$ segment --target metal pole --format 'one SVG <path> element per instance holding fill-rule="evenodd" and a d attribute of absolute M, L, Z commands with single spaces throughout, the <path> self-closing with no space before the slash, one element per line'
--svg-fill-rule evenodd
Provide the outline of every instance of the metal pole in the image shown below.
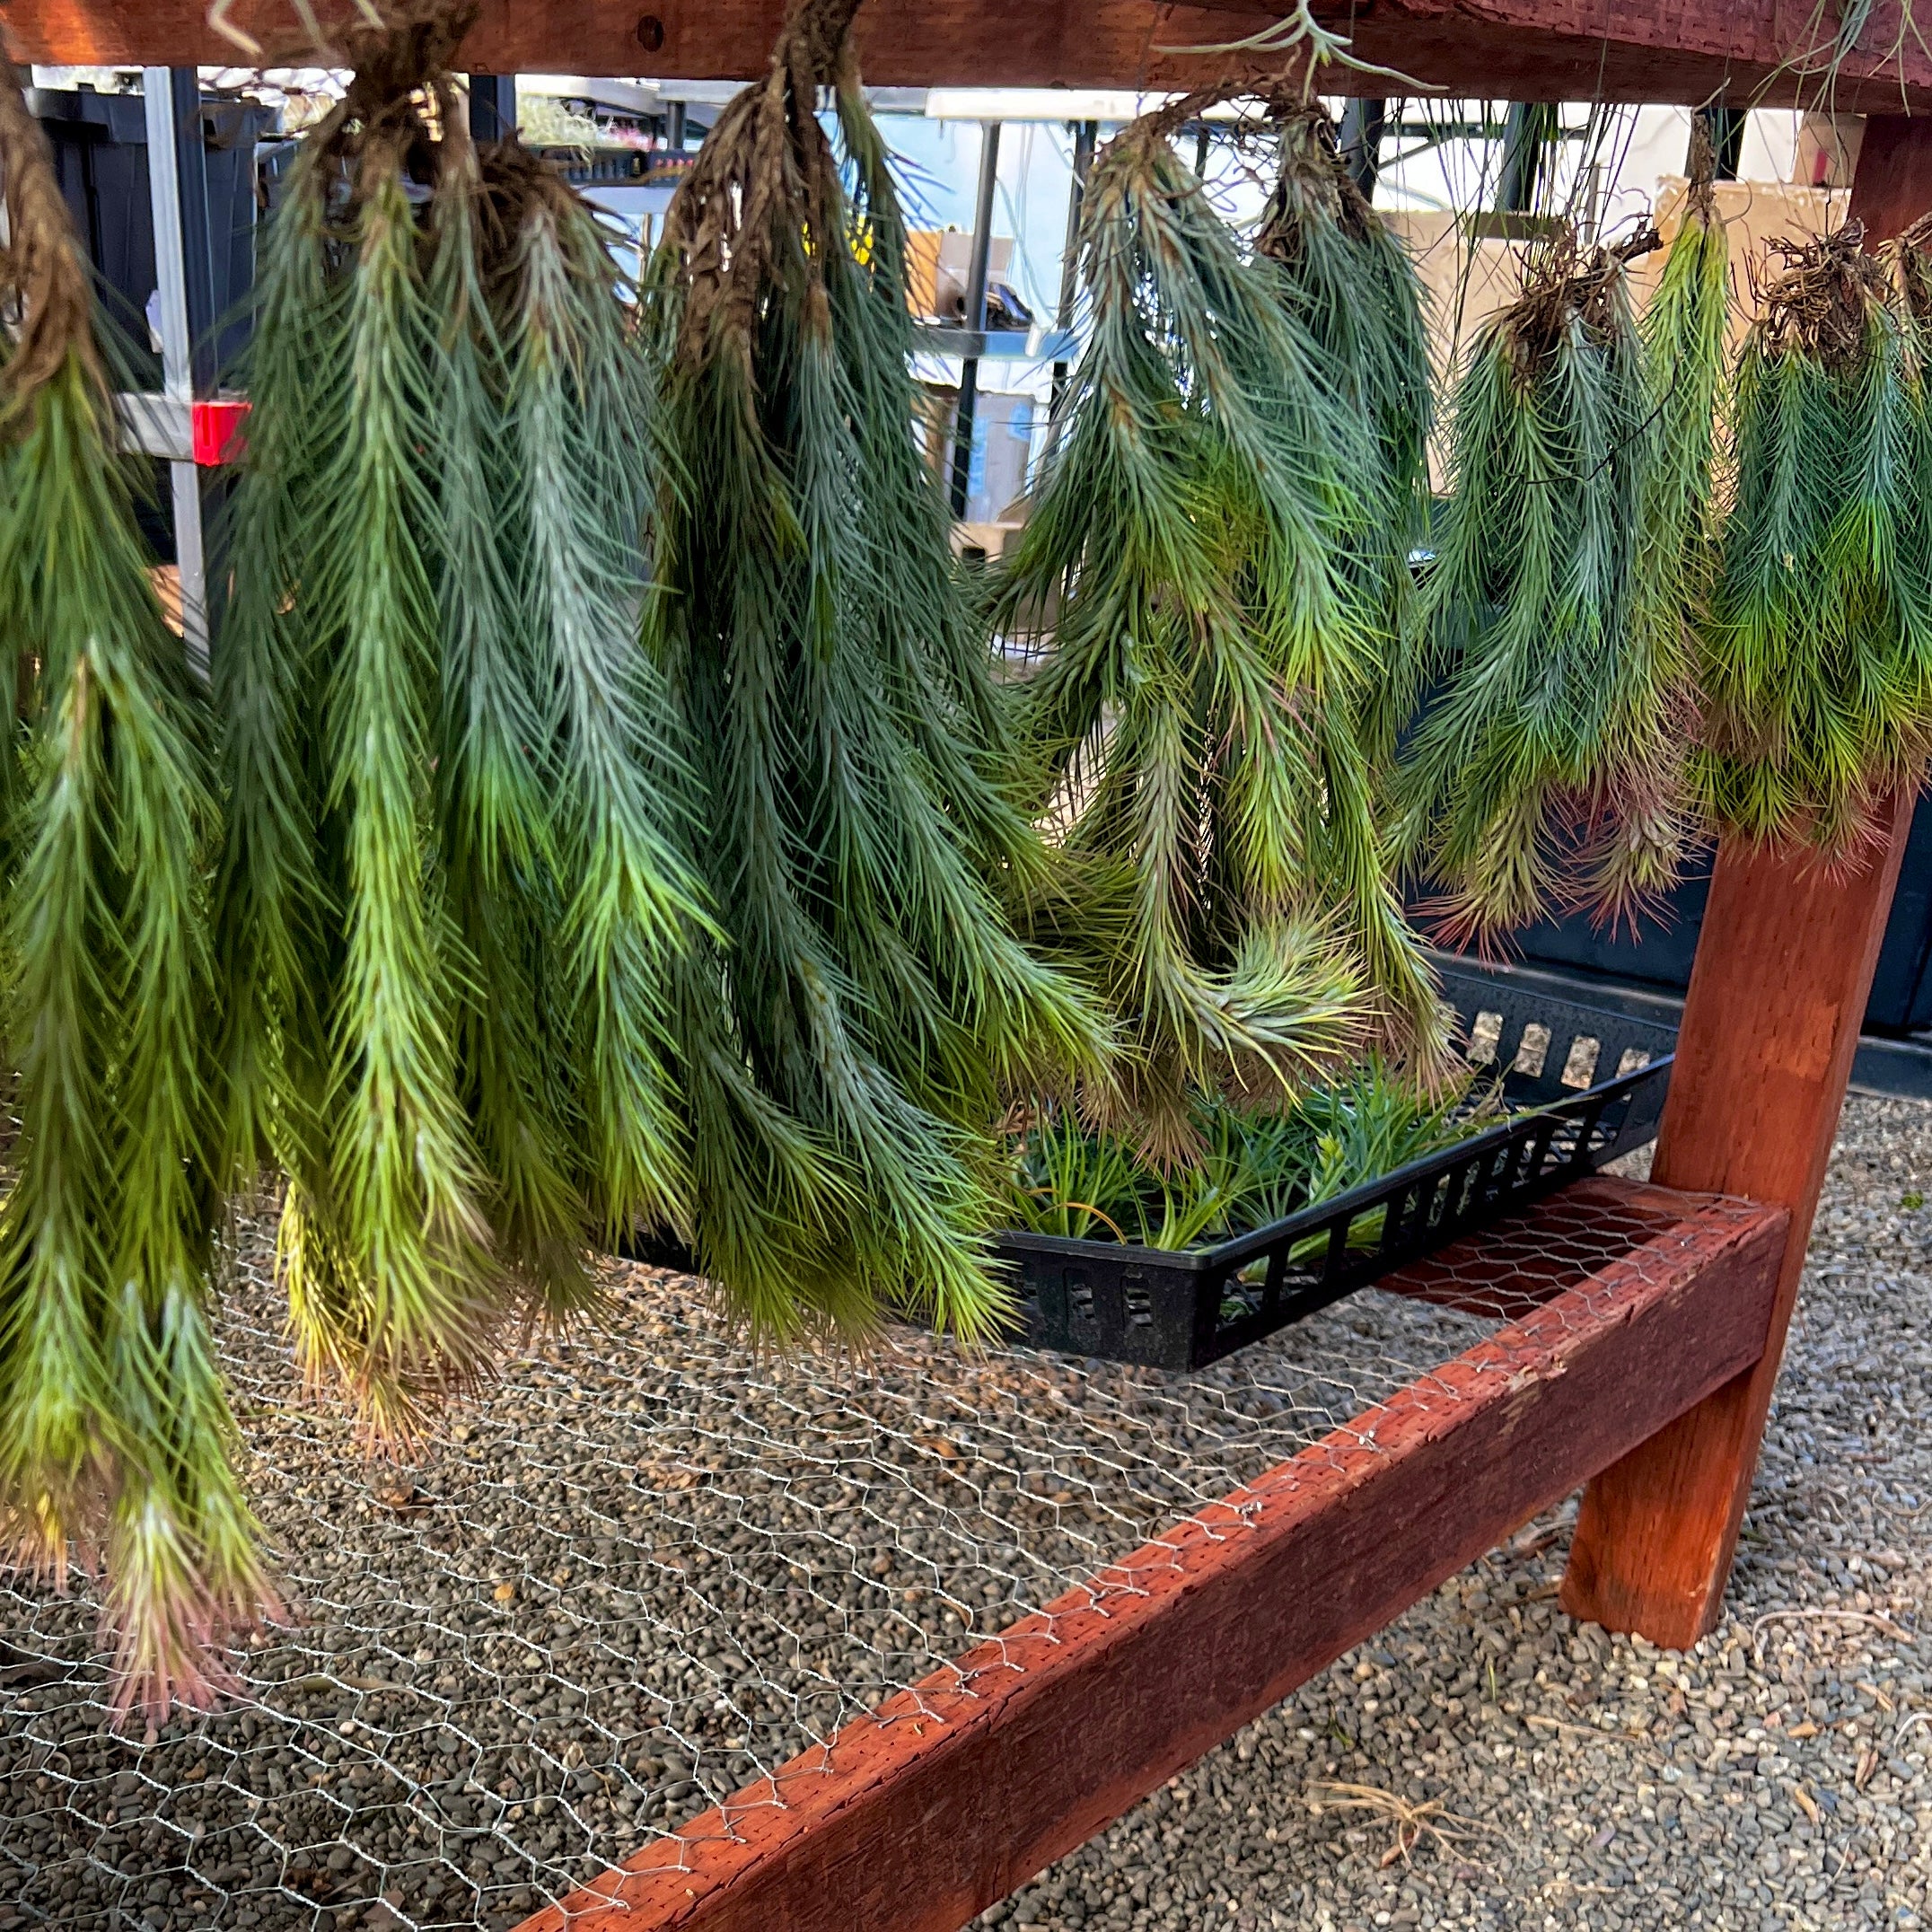
<path fill-rule="evenodd" d="M 1345 106 L 1339 131 L 1339 145 L 1342 160 L 1361 194 L 1372 201 L 1379 178 L 1381 155 L 1388 122 L 1388 101 L 1383 98 L 1357 98 L 1349 100 Z"/>
<path fill-rule="evenodd" d="M 1714 178 L 1720 180 L 1734 180 L 1737 179 L 1747 119 L 1745 110 L 1720 104 L 1698 110 L 1699 117 L 1703 121 L 1711 144 L 1714 160 Z"/>
<path fill-rule="evenodd" d="M 986 297 L 997 186 L 1000 123 L 994 121 L 983 125 L 982 155 L 965 306 L 964 327 L 970 333 L 983 334 L 986 325 Z M 951 484 L 951 512 L 957 520 L 964 515 L 969 492 L 976 400 L 979 356 L 969 354 L 962 359 Z"/>
<path fill-rule="evenodd" d="M 1532 210 L 1541 180 L 1544 150 L 1553 127 L 1554 110 L 1548 103 L 1514 102 L 1510 104 L 1505 132 L 1501 178 L 1497 205 L 1500 212 L 1524 213 Z"/>
<path fill-rule="evenodd" d="M 163 393 L 169 404 L 189 416 L 197 395 L 212 395 L 216 378 L 212 259 L 198 76 L 194 68 L 146 67 L 142 71 L 163 364 Z M 209 635 L 206 553 L 200 479 L 195 462 L 171 461 L 170 475 L 184 642 L 189 665 L 203 680 L 208 675 Z"/>
<path fill-rule="evenodd" d="M 1097 144 L 1097 123 L 1092 120 L 1078 123 L 1076 130 L 1065 247 L 1063 252 L 1062 275 L 1056 323 L 1058 330 L 1068 331 L 1073 325 L 1077 298 L 1079 269 L 1079 233 L 1085 187 Z M 1066 360 L 1056 360 L 1051 372 L 1050 412 L 1056 415 L 1070 366 Z"/>
<path fill-rule="evenodd" d="M 472 139 L 479 143 L 501 141 L 514 132 L 516 122 L 515 75 L 471 73 L 469 76 L 469 127 Z"/>

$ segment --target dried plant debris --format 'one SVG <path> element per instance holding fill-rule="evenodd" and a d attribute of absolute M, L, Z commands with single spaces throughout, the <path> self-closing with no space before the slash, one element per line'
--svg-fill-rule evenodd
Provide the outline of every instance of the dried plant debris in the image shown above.
<path fill-rule="evenodd" d="M 7 1558 L 60 1582 L 74 1555 L 105 1570 L 103 1611 L 117 1641 L 119 1699 L 156 1711 L 175 1697 L 206 1703 L 224 1683 L 218 1639 L 262 1607 L 268 1594 L 232 1459 L 236 1433 L 209 1338 L 210 1276 L 219 1223 L 209 880 L 217 832 L 206 703 L 158 602 L 134 513 L 135 472 L 117 453 L 117 425 L 86 265 L 19 74 L 0 69 L 0 165 L 10 235 L 0 274 L 17 326 L 0 364 L 0 623 L 15 713 L 4 753 L 4 984 L 9 1076 L 18 1122 L 0 1218 L 0 1531 Z"/>
<path fill-rule="evenodd" d="M 1374 1034 L 1429 1059 L 1440 1037 L 1436 993 L 1396 901 L 1357 725 L 1361 702 L 1377 671 L 1383 604 L 1371 575 L 1357 569 L 1389 500 L 1386 456 L 1358 404 L 1325 381 L 1306 308 L 1280 264 L 1251 262 L 1173 151 L 1169 136 L 1188 102 L 1125 129 L 1097 159 L 1085 198 L 1080 250 L 1092 323 L 1025 532 L 997 589 L 997 628 L 1032 641 L 1019 704 L 1041 817 L 1055 829 L 1060 863 L 1052 890 L 1035 902 L 1035 929 L 1097 984 L 1122 1017 L 1137 1052 L 1128 1096 L 1135 1137 L 1155 1158 L 1172 1162 L 1197 1147 L 1190 1091 L 1289 1087 Z"/>
<path fill-rule="evenodd" d="M 1917 322 L 1903 326 L 1884 263 L 1864 250 L 1862 227 L 1852 222 L 1824 239 L 1774 243 L 1778 270 L 1761 293 L 1761 313 L 1740 357 L 1734 408 L 1735 480 L 1709 621 L 1702 628 L 1699 668 L 1707 725 L 1696 768 L 1707 809 L 1718 826 L 1752 839 L 1805 840 L 1831 855 L 1851 851 L 1868 837 L 1887 793 L 1915 779 L 1932 742 L 1932 610 L 1924 498 L 1928 476 L 1926 393 Z"/>

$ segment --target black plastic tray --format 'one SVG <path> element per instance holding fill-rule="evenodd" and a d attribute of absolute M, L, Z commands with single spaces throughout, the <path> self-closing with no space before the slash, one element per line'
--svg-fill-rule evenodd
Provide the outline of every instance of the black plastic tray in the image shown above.
<path fill-rule="evenodd" d="M 1561 1079 L 1581 1051 L 1600 1066 L 1640 1058 L 1651 1046 L 1645 1023 L 1544 999 L 1522 1013 L 1498 1012 L 1486 988 L 1482 1010 L 1462 1015 L 1465 1030 L 1488 1045 L 1486 1017 L 1500 1023 L 1483 1063 L 1503 1065 L 1505 1102 L 1521 1110 L 1462 1141 L 1332 1199 L 1215 1245 L 1180 1251 L 1010 1230 L 994 1237 L 995 1255 L 1009 1268 L 1018 1295 L 1023 1341 L 1033 1347 L 1173 1369 L 1198 1368 L 1288 1324 L 1649 1143 L 1657 1129 L 1673 1062 L 1668 1053 L 1579 1091 Z"/>
<path fill-rule="evenodd" d="M 1674 1036 L 1671 1029 L 1640 1018 L 1554 998 L 1545 989 L 1510 987 L 1443 962 L 1440 980 L 1476 1065 L 1501 1070 L 1502 1100 L 1515 1112 L 1459 1143 L 1348 1193 L 1212 1247 L 1173 1251 L 1007 1230 L 991 1238 L 995 1258 L 1008 1267 L 1018 1293 L 1021 1330 L 1013 1339 L 1038 1348 L 1172 1369 L 1198 1368 L 1313 1312 L 1633 1151 L 1654 1139 L 1667 1089 Z M 665 1234 L 639 1232 L 616 1250 L 625 1258 L 687 1273 L 696 1267 L 690 1253 Z"/>

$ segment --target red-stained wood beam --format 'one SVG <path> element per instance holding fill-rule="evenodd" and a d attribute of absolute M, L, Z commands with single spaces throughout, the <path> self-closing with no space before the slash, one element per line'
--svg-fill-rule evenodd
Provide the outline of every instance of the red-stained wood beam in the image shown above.
<path fill-rule="evenodd" d="M 1690 1412 L 1600 1474 L 1585 1492 L 1559 1599 L 1569 1614 L 1682 1649 L 1717 1623 L 1802 1272 L 1806 1241 L 1824 1176 L 1910 824 L 1913 800 L 1902 796 L 1887 817 L 1887 842 L 1873 861 L 1854 876 L 1831 875 L 1799 856 L 1726 843 L 1720 848 L 1694 964 L 1653 1172 L 1664 1183 L 1732 1193 L 1786 1208 L 1792 1226 L 1763 1357 Z"/>
<path fill-rule="evenodd" d="M 1324 21 L 1351 30 L 1357 56 L 1455 94 L 1491 98 L 1700 102 L 1726 90 L 1734 103 L 1770 104 L 1823 98 L 1821 59 L 1838 22 L 1789 0 L 1729 0 L 1721 7 L 1674 0 L 1352 0 L 1316 9 Z M 1267 0 L 1218 0 L 1176 5 L 1144 0 L 866 0 L 856 30 L 866 78 L 874 84 L 1184 87 L 1238 72 L 1272 73 L 1280 62 L 1171 51 L 1234 40 L 1287 10 Z M 485 0 L 461 62 L 477 69 L 742 80 L 763 71 L 785 0 L 583 0 L 566 7 L 531 0 Z M 71 65 L 233 63 L 237 50 L 207 25 L 206 0 L 8 0 L 1 17 L 15 59 Z M 1831 85 L 1830 105 L 1849 111 L 1923 111 L 1932 108 L 1932 57 L 1899 26 L 1900 0 L 1881 0 Z M 237 0 L 230 18 L 285 61 L 312 60 L 291 0 Z M 1377 93 L 1412 92 L 1388 78 L 1330 66 L 1323 89 Z M 324 24 L 346 18 L 348 0 L 320 0 Z"/>
<path fill-rule="evenodd" d="M 1682 1648 L 1713 1628 L 1720 1614 L 1819 1197 L 1913 812 L 1909 792 L 1890 803 L 1878 847 L 1857 873 L 1825 872 L 1807 855 L 1724 842 L 1718 855 L 1676 1048 L 1676 1062 L 1652 1172 L 1661 1184 L 1744 1196 L 1788 1209 L 1792 1230 L 1763 1359 L 1592 1482 L 1582 1502 L 1560 1599 L 1569 1614 Z M 1932 207 L 1932 121 L 1883 115 L 1866 123 L 1849 208 L 1875 248 Z"/>
<path fill-rule="evenodd" d="M 1726 1383 L 1761 1354 L 1787 1218 L 1779 1211 L 1678 1197 L 1676 1215 L 1575 1287 L 1007 1630 L 614 1872 L 525 1923 L 531 1932 L 951 1932 L 1079 1843 L 1623 1450 Z M 1631 1189 L 1627 1195 L 1647 1213 L 1659 1194 Z"/>

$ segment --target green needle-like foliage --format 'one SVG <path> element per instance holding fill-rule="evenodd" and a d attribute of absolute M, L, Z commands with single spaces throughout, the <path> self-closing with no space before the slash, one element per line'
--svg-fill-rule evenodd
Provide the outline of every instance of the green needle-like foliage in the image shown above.
<path fill-rule="evenodd" d="M 1049 1112 L 1014 1143 L 1006 1205 L 1010 1225 L 1049 1234 L 1179 1250 L 1247 1233 L 1369 1181 L 1480 1130 L 1492 1104 L 1488 1094 L 1473 1096 L 1468 1072 L 1426 1090 L 1376 1055 L 1337 1078 L 1315 1081 L 1286 1105 L 1247 1109 L 1216 1096 L 1198 1103 L 1195 1120 L 1201 1153 L 1176 1172 L 1149 1164 L 1117 1135 L 1086 1127 L 1065 1110 Z M 1366 1238 L 1380 1218 L 1367 1216 L 1355 1238 Z"/>
<path fill-rule="evenodd" d="M 1392 494 L 1390 461 L 1361 401 L 1328 380 L 1302 298 L 1281 261 L 1251 264 L 1171 146 L 1169 110 L 1124 130 L 1097 159 L 1084 201 L 1080 254 L 1092 323 L 1026 530 L 999 585 L 995 623 L 1008 637 L 1041 630 L 1019 702 L 1030 751 L 1043 773 L 1040 809 L 1060 833 L 1063 877 L 1038 906 L 1038 930 L 1093 979 L 1123 1017 L 1137 1051 L 1130 1099 L 1141 1144 L 1164 1160 L 1198 1146 L 1189 1090 L 1294 1085 L 1374 1027 L 1432 1058 L 1441 1039 L 1436 994 L 1395 900 L 1357 724 L 1379 657 L 1380 573 L 1357 570 Z"/>
<path fill-rule="evenodd" d="M 480 1124 L 503 1196 L 499 1243 L 546 1285 L 546 1312 L 566 1313 L 585 1292 L 566 1247 L 585 1210 L 602 1240 L 667 1223 L 687 1239 L 735 1313 L 764 1336 L 789 1336 L 829 1320 L 865 1327 L 872 1308 L 849 1275 L 832 1278 L 817 1228 L 844 1210 L 845 1189 L 811 1133 L 758 1088 L 730 1010 L 725 962 L 693 850 L 699 830 L 695 759 L 674 695 L 638 638 L 645 583 L 640 531 L 660 470 L 649 412 L 658 372 L 618 283 L 608 233 L 556 175 L 510 140 L 481 156 L 487 218 L 478 230 L 473 196 L 443 189 L 451 259 L 481 259 L 452 276 L 490 290 L 495 317 L 453 340 L 452 365 L 499 373 L 461 383 L 500 395 L 500 435 L 474 409 L 470 449 L 504 493 L 489 526 L 512 567 L 497 590 L 486 559 L 459 560 L 452 520 L 446 595 L 469 641 L 447 661 L 451 848 L 493 910 L 473 943 L 479 966 L 471 1057 Z M 566 1200 L 565 1175 L 579 1174 L 580 1199 Z"/>
<path fill-rule="evenodd" d="M 491 160 L 496 216 L 510 239 L 502 329 L 509 375 L 504 401 L 521 491 L 521 619 L 535 647 L 547 740 L 554 742 L 556 860 L 569 885 L 556 944 L 573 1034 L 580 1042 L 587 1162 L 606 1238 L 682 1215 L 687 1190 L 681 1126 L 672 1111 L 666 1069 L 671 1003 L 668 966 L 699 913 L 701 891 L 680 847 L 692 827 L 672 820 L 664 781 L 676 766 L 677 736 L 661 681 L 637 645 L 638 607 L 644 591 L 639 539 L 654 455 L 646 418 L 651 373 L 619 291 L 606 235 L 584 204 L 555 174 L 509 145 Z"/>
<path fill-rule="evenodd" d="M 1717 526 L 1715 485 L 1717 423 L 1725 402 L 1730 287 L 1728 245 L 1712 199 L 1709 143 L 1699 119 L 1683 217 L 1640 324 L 1651 410 L 1629 648 L 1617 661 L 1612 725 L 1588 800 L 1580 896 L 1608 920 L 1630 919 L 1676 883 L 1692 825 L 1686 766 L 1697 724 L 1694 681 L 1697 629 L 1708 603 L 1716 570 Z"/>
<path fill-rule="evenodd" d="M 861 1328 L 884 1305 L 918 1310 L 971 1336 L 991 1332 L 1006 1299 L 978 1245 L 991 1217 L 992 1127 L 1006 1093 L 1104 1066 L 1106 1031 L 1088 1002 L 1020 946 L 1003 917 L 1002 899 L 1045 868 L 1038 842 L 1007 791 L 996 691 L 951 555 L 944 505 L 914 444 L 903 215 L 843 42 L 854 0 L 804 0 L 791 10 L 767 77 L 724 111 L 668 214 L 653 300 L 665 361 L 661 428 L 668 456 L 654 530 L 654 589 L 645 608 L 645 635 L 704 750 L 702 862 L 730 944 L 723 975 L 734 1031 L 765 1105 L 810 1135 L 836 1185 L 812 1190 L 784 1265 L 792 1276 L 753 1305 L 775 1324 L 793 1328 L 808 1311 Z M 842 162 L 819 124 L 816 91 L 836 83 Z"/>
<path fill-rule="evenodd" d="M 435 328 L 443 645 L 437 783 L 448 902 L 472 965 L 452 1025 L 479 1152 L 490 1181 L 485 1197 L 498 1260 L 531 1287 L 545 1316 L 564 1318 L 592 1299 L 582 1262 L 586 1200 L 568 1028 L 555 1009 L 563 908 L 548 753 L 555 735 L 524 627 L 518 574 L 522 536 L 514 443 L 505 419 L 511 365 L 488 291 L 504 231 L 491 217 L 483 171 L 474 148 L 459 139 L 445 145 L 431 219 L 433 256 L 427 290 Z"/>
<path fill-rule="evenodd" d="M 423 130 L 412 96 L 431 50 L 407 32 L 390 44 L 369 35 L 348 99 L 310 139 L 270 233 L 250 368 L 250 441 L 234 505 L 232 598 L 216 645 L 232 812 L 224 924 L 240 937 L 229 1054 L 237 1082 L 230 1155 L 242 1176 L 272 1152 L 288 1176 L 280 1246 L 299 1350 L 311 1374 L 347 1383 L 379 1436 L 407 1438 L 425 1399 L 484 1371 L 501 1300 L 487 1208 L 489 1187 L 459 1066 L 459 1021 L 473 966 L 446 889 L 435 811 L 443 648 L 440 478 L 431 463 L 445 390 L 424 276 L 427 250 L 408 183 Z"/>
<path fill-rule="evenodd" d="M 1932 735 L 1932 602 L 1924 542 L 1924 388 L 1910 359 L 1883 263 L 1862 250 L 1862 228 L 1852 223 L 1822 241 L 1776 244 L 1785 268 L 1763 293 L 1761 315 L 1743 349 L 1735 385 L 1735 487 L 1699 668 L 1707 721 L 1697 771 L 1706 808 L 1720 828 L 1755 840 L 1805 840 L 1832 855 L 1863 840 L 1887 791 L 1917 778 Z"/>
<path fill-rule="evenodd" d="M 1365 727 L 1376 759 L 1386 760 L 1418 701 L 1420 663 L 1411 558 L 1425 531 L 1433 392 L 1425 291 L 1407 247 L 1378 216 L 1341 160 L 1332 119 L 1320 107 L 1293 108 L 1278 119 L 1279 173 L 1254 244 L 1258 261 L 1273 268 L 1316 353 L 1318 369 L 1348 412 L 1370 426 L 1374 440 L 1367 479 L 1375 494 L 1354 532 L 1366 612 L 1374 623 L 1379 660 L 1363 695 Z"/>
<path fill-rule="evenodd" d="M 512 140 L 479 154 L 462 130 L 444 62 L 465 19 L 427 10 L 356 39 L 356 79 L 342 106 L 306 140 L 267 239 L 249 369 L 250 436 L 229 525 L 233 582 L 217 645 L 232 824 L 223 901 L 231 952 L 229 1157 L 238 1180 L 279 1166 L 287 1184 L 278 1245 L 298 1348 L 312 1376 L 347 1387 L 378 1439 L 408 1441 L 427 1401 L 486 1371 L 504 1318 L 563 1319 L 594 1301 L 580 1259 L 593 1230 L 610 1242 L 643 1225 L 693 1225 L 690 1103 L 729 1102 L 732 1052 L 681 1009 L 694 1001 L 687 955 L 708 943 L 669 692 L 639 645 L 653 376 L 602 227 L 583 201 Z M 679 1031 L 720 1061 L 678 1078 Z M 768 1213 L 789 1201 L 767 1164 Z"/>
<path fill-rule="evenodd" d="M 252 1618 L 268 1597 L 232 1460 L 236 1436 L 209 1335 L 209 1277 L 219 1216 L 208 881 L 216 814 L 205 737 L 206 707 L 156 601 L 135 519 L 88 284 L 44 140 L 11 69 L 0 73 L 0 166 L 11 235 L 4 269 L 22 324 L 0 377 L 0 626 L 17 724 L 4 751 L 16 812 L 5 887 L 5 1021 L 20 1126 L 0 1220 L 0 1529 L 13 1558 L 58 1578 L 76 1549 L 105 1568 L 105 1616 L 117 1644 L 119 1698 L 157 1714 L 174 1698 L 206 1703 L 225 1679 L 215 1646 L 229 1625 Z"/>
<path fill-rule="evenodd" d="M 1649 687 L 1650 656 L 1634 638 L 1640 540 L 1653 443 L 1653 402 L 1620 253 L 1578 250 L 1565 237 L 1532 261 L 1523 297 L 1480 331 L 1457 386 L 1452 435 L 1452 493 L 1436 518 L 1436 558 L 1423 589 L 1433 671 L 1441 687 L 1408 750 L 1397 783 L 1408 854 L 1443 887 L 1442 927 L 1458 944 L 1532 920 L 1566 894 L 1561 845 L 1595 799 L 1617 795 L 1612 767 L 1662 695 Z"/>

